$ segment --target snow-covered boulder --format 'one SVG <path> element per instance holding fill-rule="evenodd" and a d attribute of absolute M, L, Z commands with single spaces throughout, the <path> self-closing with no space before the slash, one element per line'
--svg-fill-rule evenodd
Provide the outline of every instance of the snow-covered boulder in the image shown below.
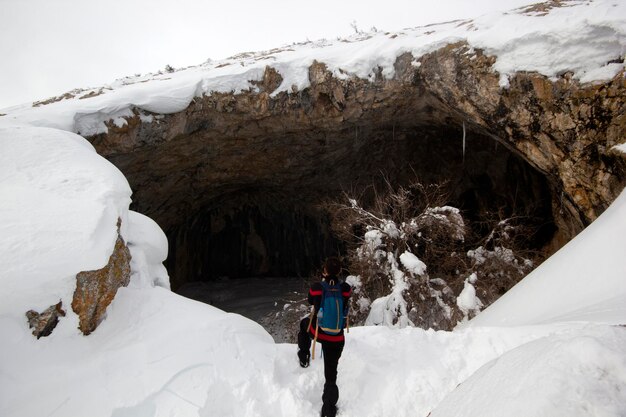
<path fill-rule="evenodd" d="M 101 320 L 118 287 L 126 285 L 130 277 L 130 256 L 121 236 L 128 232 L 126 222 L 131 191 L 125 177 L 110 163 L 98 155 L 88 142 L 76 134 L 49 128 L 18 126 L 0 128 L 0 211 L 2 215 L 0 250 L 3 262 L 0 279 L 4 290 L 0 296 L 0 312 L 25 326 L 24 314 L 29 310 L 40 312 L 61 302 L 62 309 L 69 309 L 71 304 L 80 316 L 80 328 L 86 333 L 92 331 Z M 63 320 L 74 321 L 75 317 Z"/>

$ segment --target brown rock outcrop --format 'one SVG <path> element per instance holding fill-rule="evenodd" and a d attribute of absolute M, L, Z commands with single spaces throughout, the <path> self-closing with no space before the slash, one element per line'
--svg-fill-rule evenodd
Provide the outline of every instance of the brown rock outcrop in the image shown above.
<path fill-rule="evenodd" d="M 112 301 L 118 289 L 129 284 L 130 276 L 130 263 L 131 257 L 130 252 L 124 241 L 119 234 L 120 221 L 118 221 L 118 236 L 114 250 L 106 266 L 99 270 L 79 272 L 76 276 L 76 289 L 73 296 L 72 309 L 79 317 L 79 327 L 83 334 L 87 335 L 94 331 L 103 319 L 108 306 Z"/>
<path fill-rule="evenodd" d="M 563 235 L 563 243 L 600 215 L 626 185 L 626 165 L 623 158 L 610 151 L 612 147 L 624 142 L 626 130 L 626 79 L 623 73 L 617 75 L 611 82 L 595 85 L 581 85 L 568 72 L 554 82 L 536 73 L 518 73 L 511 79 L 509 88 L 500 88 L 498 74 L 489 69 L 495 60 L 477 51 L 472 55 L 466 44 L 449 46 L 423 58 L 420 78 L 428 90 L 434 93 L 451 108 L 462 112 L 468 120 L 516 151 L 527 161 L 542 172 L 554 185 L 556 194 L 554 201 L 555 218 Z"/>

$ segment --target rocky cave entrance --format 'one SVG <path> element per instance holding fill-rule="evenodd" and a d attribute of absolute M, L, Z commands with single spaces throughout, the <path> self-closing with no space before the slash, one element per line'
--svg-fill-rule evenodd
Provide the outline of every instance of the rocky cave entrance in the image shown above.
<path fill-rule="evenodd" d="M 396 58 L 393 78 L 385 78 L 381 67 L 373 68 L 367 79 L 334 75 L 323 63 L 314 61 L 308 69 L 309 87 L 280 89 L 285 80 L 277 70 L 267 65 L 262 78 L 251 81 L 249 90 L 210 93 L 193 99 L 185 110 L 172 114 L 151 114 L 147 109 L 134 109 L 126 124 L 107 122 L 108 132 L 88 138 L 95 147 L 125 174 L 134 192 L 132 209 L 153 218 L 169 237 L 170 253 L 166 263 L 174 292 L 191 283 L 218 282 L 220 278 L 271 276 L 287 284 L 285 277 L 310 276 L 326 256 L 342 250 L 316 206 L 322 200 L 380 183 L 384 174 L 393 185 L 404 185 L 418 177 L 423 184 L 449 182 L 450 200 L 479 231 L 483 220 L 522 214 L 535 228 L 528 247 L 550 255 L 597 217 L 623 187 L 623 162 L 610 160 L 602 148 L 619 142 L 622 81 L 608 87 L 584 89 L 565 77 L 555 83 L 537 74 L 521 73 L 510 79 L 510 89 L 501 89 L 498 75 L 492 68 L 495 59 L 463 44 L 455 44 L 421 57 L 418 63 L 409 52 Z M 614 115 L 599 123 L 596 115 L 606 113 Z"/>
<path fill-rule="evenodd" d="M 382 183 L 383 175 L 393 183 L 400 185 L 417 178 L 426 183 L 449 182 L 450 204 L 460 208 L 467 219 L 478 225 L 489 216 L 526 215 L 538 231 L 533 237 L 533 248 L 539 250 L 548 246 L 556 230 L 552 215 L 552 191 L 546 178 L 518 156 L 492 138 L 475 131 L 467 130 L 464 150 L 461 126 L 401 128 L 391 125 L 376 128 L 354 127 L 338 133 L 314 132 L 298 137 L 292 136 L 257 138 L 248 146 L 244 162 L 240 153 L 232 151 L 233 159 L 219 159 L 231 164 L 223 170 L 231 170 L 230 181 L 221 185 L 216 193 L 200 207 L 165 229 L 169 239 L 170 251 L 166 263 L 174 291 L 188 283 L 214 281 L 222 278 L 277 277 L 308 277 L 317 270 L 325 257 L 343 252 L 344 246 L 331 234 L 327 217 L 316 207 L 323 199 L 341 197 L 343 191 L 359 190 L 369 185 Z M 287 143 L 285 150 L 267 151 L 277 143 Z M 265 170 L 268 165 L 273 167 L 271 176 Z M 188 185 L 180 184 L 183 193 Z"/>
<path fill-rule="evenodd" d="M 411 55 L 402 55 L 396 62 L 396 79 L 385 81 L 379 73 L 373 82 L 358 79 L 336 80 L 323 64 L 315 63 L 309 69 L 310 88 L 270 95 L 282 83 L 282 77 L 268 66 L 258 89 L 239 93 L 215 93 L 195 99 L 184 112 L 160 116 L 152 123 L 142 123 L 139 113 L 121 129 L 110 123 L 108 134 L 92 138 L 92 143 L 126 175 L 134 191 L 132 208 L 153 218 L 168 235 L 170 248 L 166 264 L 174 292 L 191 283 L 214 282 L 220 278 L 281 277 L 308 277 L 318 269 L 324 257 L 344 250 L 329 231 L 329 223 L 316 206 L 325 199 L 340 198 L 343 191 L 356 191 L 383 182 L 383 174 L 392 185 L 406 185 L 417 178 L 424 184 L 448 182 L 449 204 L 461 209 L 468 220 L 478 225 L 487 218 L 523 215 L 532 221 L 537 231 L 531 238 L 532 249 L 554 251 L 577 230 L 567 224 L 568 211 L 562 212 L 558 197 L 562 191 L 557 178 L 535 168 L 486 127 L 460 109 L 450 107 L 440 96 L 430 93 L 413 66 Z"/>
<path fill-rule="evenodd" d="M 531 248 L 550 254 L 567 234 L 560 229 L 557 185 L 482 127 L 467 124 L 464 147 L 463 122 L 447 110 L 429 106 L 429 97 L 412 95 L 412 105 L 397 111 L 390 107 L 359 118 L 359 123 L 336 122 L 326 104 L 318 118 L 309 118 L 307 124 L 292 120 L 290 115 L 273 116 L 266 120 L 247 121 L 248 112 L 205 111 L 208 98 L 185 113 L 165 117 L 162 126 L 137 124 L 141 130 L 134 134 L 140 145 L 128 152 L 107 155 L 127 176 L 134 192 L 132 209 L 150 216 L 163 228 L 169 240 L 169 254 L 165 264 L 170 275 L 171 289 L 178 293 L 248 317 L 259 322 L 271 317 L 293 298 L 293 293 L 304 294 L 307 279 L 317 272 L 325 257 L 346 251 L 331 233 L 327 216 L 317 208 L 322 200 L 341 198 L 343 192 L 355 192 L 387 180 L 393 185 L 406 185 L 417 178 L 424 184 L 448 182 L 449 204 L 461 209 L 466 219 L 479 227 L 486 218 L 525 215 L 537 229 L 531 240 Z M 182 126 L 183 132 L 172 134 L 167 140 L 168 126 Z M 103 137 L 117 147 L 116 136 Z"/>

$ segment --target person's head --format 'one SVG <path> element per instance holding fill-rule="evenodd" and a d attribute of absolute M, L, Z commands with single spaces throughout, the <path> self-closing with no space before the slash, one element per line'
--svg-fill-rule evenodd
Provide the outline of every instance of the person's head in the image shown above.
<path fill-rule="evenodd" d="M 341 270 L 341 263 L 339 259 L 335 257 L 330 257 L 326 259 L 326 260 L 323 266 L 323 275 L 326 277 L 336 277 L 340 274 Z"/>

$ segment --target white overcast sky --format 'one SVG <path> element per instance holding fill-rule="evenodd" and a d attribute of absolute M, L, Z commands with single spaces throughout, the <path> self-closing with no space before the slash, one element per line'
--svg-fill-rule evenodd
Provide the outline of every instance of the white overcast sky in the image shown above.
<path fill-rule="evenodd" d="M 276 0 L 269 1 L 247 0 L 0 0 L 0 108 L 46 98 L 77 88 L 98 86 L 128 75 L 158 71 L 168 64 L 177 67 L 201 64 L 208 59 L 222 59 L 239 52 L 263 50 L 294 42 L 324 38 L 331 39 L 353 33 L 351 24 L 354 20 L 360 29 L 396 30 L 432 23 L 477 16 L 493 10 L 504 10 L 535 2 L 531 0 Z"/>

